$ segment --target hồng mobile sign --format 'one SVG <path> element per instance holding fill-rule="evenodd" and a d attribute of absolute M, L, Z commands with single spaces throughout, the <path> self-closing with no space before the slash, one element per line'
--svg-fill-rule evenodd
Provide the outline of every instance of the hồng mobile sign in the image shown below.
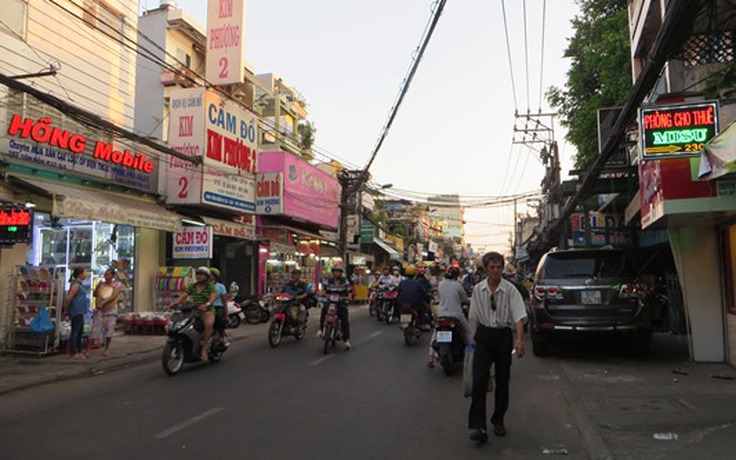
<path fill-rule="evenodd" d="M 212 226 L 197 226 L 195 227 L 186 227 L 180 232 L 173 234 L 173 244 L 172 257 L 175 259 L 211 259 L 213 254 L 212 235 Z"/>
<path fill-rule="evenodd" d="M 207 29 L 206 78 L 211 84 L 222 85 L 244 82 L 244 58 L 243 54 L 245 27 L 245 0 L 208 0 Z"/>
<path fill-rule="evenodd" d="M 643 148 L 643 159 L 654 159 L 687 157 L 699 155 L 707 142 L 718 134 L 718 102 L 708 102 L 695 104 L 681 104 L 640 109 L 640 118 Z"/>

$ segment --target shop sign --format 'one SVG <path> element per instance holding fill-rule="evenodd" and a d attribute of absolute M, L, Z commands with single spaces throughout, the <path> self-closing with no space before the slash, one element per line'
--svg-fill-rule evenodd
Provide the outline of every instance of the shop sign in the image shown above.
<path fill-rule="evenodd" d="M 370 222 L 362 222 L 360 229 L 360 242 L 363 244 L 369 244 L 374 242 L 375 226 Z"/>
<path fill-rule="evenodd" d="M 70 174 L 89 176 L 119 185 L 151 192 L 157 192 L 156 159 L 111 142 L 91 138 L 84 134 L 73 132 L 60 126 L 55 126 L 51 118 L 40 118 L 36 120 L 25 118 L 18 114 L 13 114 L 6 133 L 8 137 L 4 139 L 0 149 L 12 160 L 38 167 L 43 167 L 59 172 L 66 172 Z"/>
<path fill-rule="evenodd" d="M 186 227 L 181 231 L 174 234 L 173 239 L 173 246 L 172 257 L 175 259 L 211 259 L 213 255 L 213 247 L 212 240 L 213 228 L 209 226 L 198 226 L 194 227 Z"/>
<path fill-rule="evenodd" d="M 717 186 L 717 193 L 718 197 L 736 197 L 736 181 L 732 180 L 720 180 L 716 182 Z"/>
<path fill-rule="evenodd" d="M 428 252 L 430 252 L 436 254 L 438 251 L 438 244 L 434 241 L 429 241 L 428 246 Z"/>
<path fill-rule="evenodd" d="M 212 231 L 214 235 L 223 236 L 247 240 L 257 240 L 255 224 L 254 220 L 250 225 L 242 223 L 228 221 L 206 217 L 202 218 L 207 225 L 212 227 Z"/>
<path fill-rule="evenodd" d="M 719 127 L 718 108 L 717 102 L 694 104 L 682 104 L 641 109 L 640 116 L 644 159 L 663 158 L 675 158 L 699 155 L 704 148 L 706 143 L 717 135 Z"/>
<path fill-rule="evenodd" d="M 176 90 L 171 96 L 169 143 L 174 150 L 186 155 L 203 158 L 203 165 L 194 166 L 189 162 L 173 159 L 169 163 L 166 193 L 168 204 L 181 204 L 208 205 L 230 210 L 250 212 L 255 211 L 255 179 L 253 175 L 257 165 L 257 118 L 232 101 L 223 99 L 216 93 L 200 87 Z"/>
<path fill-rule="evenodd" d="M 283 152 L 270 152 L 260 155 L 259 162 L 259 172 L 283 172 L 283 187 L 282 214 L 326 227 L 338 228 L 340 187 L 336 179 L 318 168 L 289 153 Z"/>
<path fill-rule="evenodd" d="M 32 234 L 33 212 L 23 207 L 13 206 L 4 206 L 0 208 L 0 244 L 29 243 Z"/>
<path fill-rule="evenodd" d="M 243 53 L 245 29 L 245 0 L 208 0 L 207 23 L 206 77 L 209 82 L 215 85 L 223 85 L 243 82 L 245 65 Z"/>
<path fill-rule="evenodd" d="M 256 213 L 262 215 L 283 214 L 283 174 L 279 172 L 272 172 L 270 173 L 261 173 L 257 174 L 256 196 Z"/>

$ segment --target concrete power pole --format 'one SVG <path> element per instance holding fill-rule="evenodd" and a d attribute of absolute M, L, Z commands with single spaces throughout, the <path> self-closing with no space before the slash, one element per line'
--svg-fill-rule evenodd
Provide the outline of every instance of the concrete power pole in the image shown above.
<path fill-rule="evenodd" d="M 346 269 L 348 264 L 348 220 L 350 216 L 358 213 L 359 198 L 362 188 L 363 170 L 343 170 L 338 172 L 337 178 L 341 188 L 340 206 L 339 227 L 339 249 Z"/>

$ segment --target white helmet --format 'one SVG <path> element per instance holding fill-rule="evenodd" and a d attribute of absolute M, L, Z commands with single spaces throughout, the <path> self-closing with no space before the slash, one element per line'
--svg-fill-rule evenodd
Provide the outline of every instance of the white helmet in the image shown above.
<path fill-rule="evenodd" d="M 209 268 L 205 266 L 201 266 L 196 269 L 196 274 L 203 274 L 209 276 L 211 275 L 211 272 Z"/>

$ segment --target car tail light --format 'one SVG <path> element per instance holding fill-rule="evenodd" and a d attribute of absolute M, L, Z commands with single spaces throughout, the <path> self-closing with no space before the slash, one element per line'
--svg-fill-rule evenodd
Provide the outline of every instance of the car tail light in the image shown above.
<path fill-rule="evenodd" d="M 639 294 L 639 289 L 637 285 L 628 283 L 622 285 L 619 292 L 619 297 L 623 299 L 631 299 L 638 298 Z"/>
<path fill-rule="evenodd" d="M 541 301 L 545 299 L 558 300 L 562 300 L 564 297 L 562 292 L 560 288 L 556 286 L 536 286 L 534 289 L 534 295 L 537 300 Z"/>

